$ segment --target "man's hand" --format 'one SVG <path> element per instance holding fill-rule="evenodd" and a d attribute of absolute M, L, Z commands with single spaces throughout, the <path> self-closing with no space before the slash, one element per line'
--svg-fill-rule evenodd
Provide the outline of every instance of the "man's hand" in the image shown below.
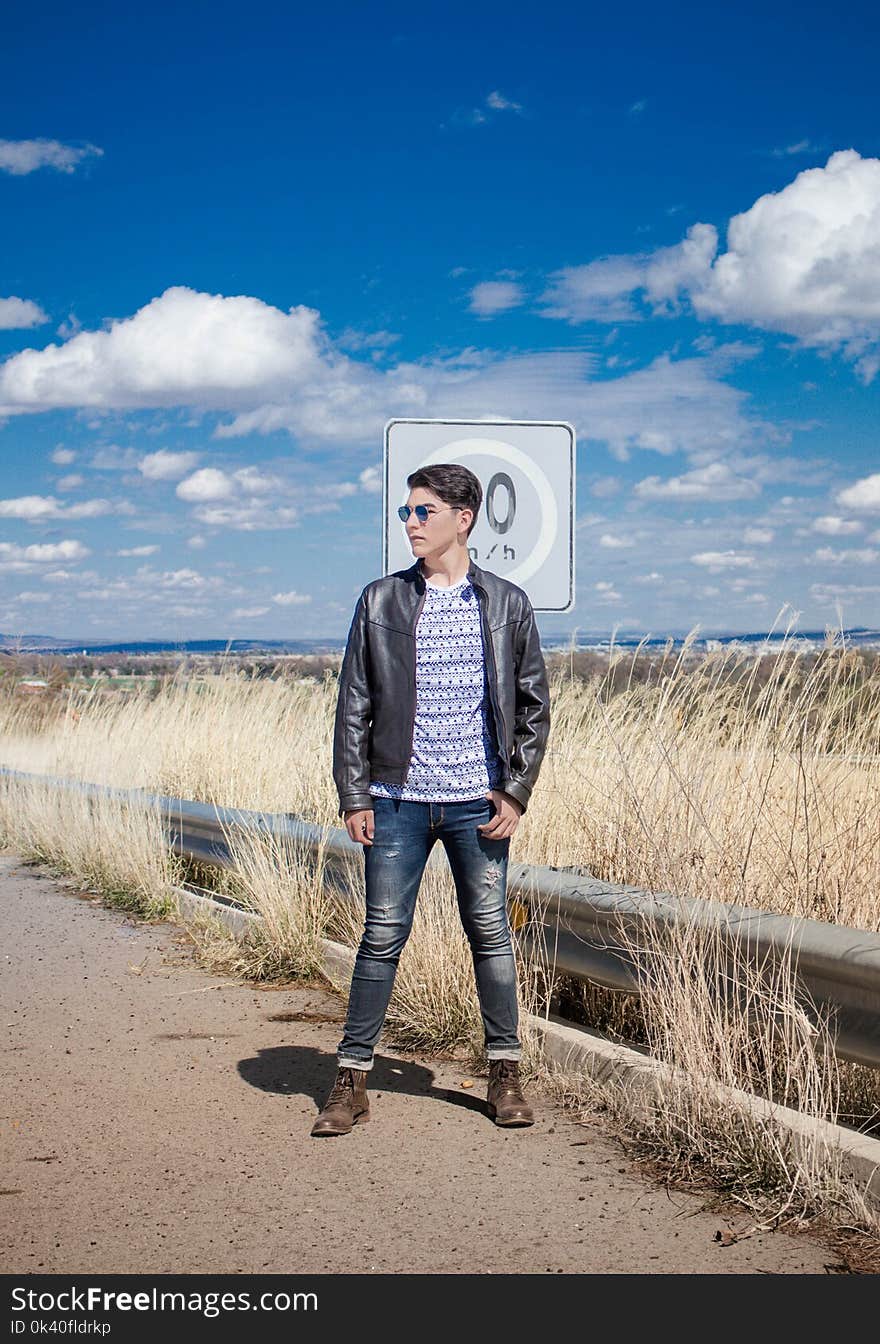
<path fill-rule="evenodd" d="M 485 795 L 494 802 L 496 809 L 496 815 L 487 823 L 481 824 L 477 827 L 488 839 L 500 839 L 508 837 L 514 833 L 524 809 L 520 803 L 510 795 L 498 789 L 492 789 Z"/>
<path fill-rule="evenodd" d="M 348 810 L 344 812 L 343 817 L 344 824 L 351 839 L 364 845 L 372 845 L 374 833 L 374 812 L 372 808 L 359 810 Z"/>

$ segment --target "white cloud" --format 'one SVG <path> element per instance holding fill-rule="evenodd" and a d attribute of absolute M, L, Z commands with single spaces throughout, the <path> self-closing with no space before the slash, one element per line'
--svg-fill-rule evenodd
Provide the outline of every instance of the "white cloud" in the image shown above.
<path fill-rule="evenodd" d="M 836 551 L 829 547 L 817 548 L 815 555 L 815 560 L 820 563 L 839 564 L 843 563 L 874 564 L 880 555 L 880 551 L 868 548 L 846 549 Z"/>
<path fill-rule="evenodd" d="M 21 141 L 0 140 L 0 170 L 15 175 L 25 175 L 45 167 L 69 174 L 74 172 L 80 162 L 89 157 L 103 155 L 103 150 L 91 144 L 80 146 L 66 145 L 56 140 L 42 139 L 20 140 Z"/>
<path fill-rule="evenodd" d="M 524 297 L 521 286 L 511 281 L 488 281 L 475 285 L 470 292 L 470 311 L 485 317 L 509 310 L 520 305 Z"/>
<path fill-rule="evenodd" d="M 56 330 L 56 334 L 65 340 L 78 333 L 82 328 L 82 324 L 72 311 L 66 319 L 61 322 Z"/>
<path fill-rule="evenodd" d="M 282 396 L 286 399 L 311 378 L 327 374 L 317 312 L 301 306 L 286 314 L 254 298 L 203 294 L 180 286 L 170 288 L 131 317 L 112 322 L 105 331 L 82 331 L 62 345 L 50 344 L 41 351 L 25 350 L 11 357 L 0 368 L 0 408 L 9 412 L 67 407 L 132 408 L 184 404 L 233 409 L 260 397 Z"/>
<path fill-rule="evenodd" d="M 760 486 L 753 480 L 736 476 L 726 463 L 716 462 L 680 475 L 663 479 L 658 476 L 650 476 L 637 483 L 633 492 L 636 497 L 644 499 L 675 499 L 728 500 L 753 498 L 760 494 Z"/>
<path fill-rule="evenodd" d="M 285 593 L 277 593 L 273 595 L 272 602 L 282 606 L 299 605 L 306 604 L 312 601 L 311 595 L 298 593 L 295 589 Z"/>
<path fill-rule="evenodd" d="M 371 466 L 363 470 L 359 475 L 358 480 L 363 490 L 368 494 L 377 494 L 381 493 L 382 487 L 382 482 L 380 470 L 377 466 Z"/>
<path fill-rule="evenodd" d="M 136 615 L 146 602 L 160 609 L 163 617 L 173 613 L 175 600 L 180 603 L 188 602 L 190 614 L 207 615 L 207 609 L 192 604 L 218 596 L 244 596 L 248 591 L 240 585 L 230 586 L 222 576 L 207 576 L 194 569 L 187 567 L 169 571 L 159 571 L 146 564 L 138 567 L 133 575 L 120 576 L 109 580 L 92 571 L 76 576 L 59 571 L 56 576 L 59 580 L 75 577 L 83 585 L 77 595 L 89 601 L 129 603 L 129 609 Z"/>
<path fill-rule="evenodd" d="M 75 571 L 60 569 L 42 573 L 40 577 L 43 582 L 64 583 L 75 581 L 79 583 L 85 582 L 96 581 L 99 577 L 96 571 Z"/>
<path fill-rule="evenodd" d="M 726 569 L 749 568 L 755 564 L 754 557 L 729 550 L 724 552 L 710 551 L 695 554 L 690 557 L 692 563 L 707 568 L 712 572 L 719 572 Z"/>
<path fill-rule="evenodd" d="M 341 481 L 312 487 L 312 493 L 316 498 L 334 501 L 355 496 L 361 491 L 357 483 L 349 481 Z M 323 507 L 318 505 L 318 511 L 323 511 Z"/>
<path fill-rule="evenodd" d="M 203 468 L 179 484 L 175 493 L 185 502 L 197 504 L 193 514 L 197 521 L 208 526 L 247 531 L 295 526 L 299 520 L 299 510 L 291 505 L 277 505 L 259 497 L 268 496 L 276 497 L 284 488 L 284 483 L 275 476 L 263 473 L 255 465 L 228 472 L 215 468 Z M 357 493 L 357 486 L 352 484 L 349 490 L 342 486 L 319 487 L 318 493 Z"/>
<path fill-rule="evenodd" d="M 611 476 L 597 478 L 589 487 L 590 494 L 597 498 L 606 498 L 614 496 L 620 492 L 621 486 L 621 482 L 617 477 Z"/>
<path fill-rule="evenodd" d="M 23 591 L 11 598 L 12 602 L 35 603 L 47 603 L 53 601 L 53 597 L 52 593 L 40 592 Z"/>
<path fill-rule="evenodd" d="M 59 445 L 50 455 L 52 462 L 58 465 L 69 465 L 75 460 L 77 455 L 75 451 Z"/>
<path fill-rule="evenodd" d="M 774 157 L 780 158 L 815 152 L 815 148 L 807 138 L 787 146 L 772 150 L 771 153 Z"/>
<path fill-rule="evenodd" d="M 770 544 L 774 539 L 775 534 L 772 529 L 760 527 L 747 527 L 744 532 L 743 539 L 746 544 Z"/>
<path fill-rule="evenodd" d="M 207 539 L 203 536 L 199 534 L 194 534 L 188 538 L 187 543 L 188 546 L 193 549 L 201 549 L 205 547 L 207 543 Z"/>
<path fill-rule="evenodd" d="M 29 300 L 24 300 L 14 296 L 6 298 L 0 298 L 0 329 L 5 330 L 31 328 L 49 321 L 48 315 L 35 303 Z"/>
<path fill-rule="evenodd" d="M 449 119 L 453 125 L 476 126 L 486 124 L 491 118 L 491 113 L 508 111 L 518 113 L 523 113 L 522 105 L 503 95 L 497 89 L 488 94 L 481 106 L 467 109 L 458 108 Z"/>
<path fill-rule="evenodd" d="M 261 501 L 253 501 L 239 504 L 204 504 L 195 508 L 194 515 L 197 521 L 203 525 L 223 529 L 251 531 L 287 528 L 297 526 L 300 520 L 299 510 L 294 506 L 282 506 L 272 507 Z M 335 506 L 327 505 L 328 509 Z"/>
<path fill-rule="evenodd" d="M 339 334 L 337 341 L 339 348 L 355 352 L 365 350 L 377 353 L 381 353 L 400 340 L 400 335 L 384 330 L 368 332 L 348 327 Z"/>
<path fill-rule="evenodd" d="M 317 312 L 296 308 L 288 315 L 255 299 L 212 296 L 176 288 L 104 331 L 82 332 L 60 347 L 21 352 L 0 365 L 0 411 L 39 411 L 58 406 L 135 408 L 186 405 L 198 411 L 233 411 L 233 418 L 214 429 L 218 439 L 284 430 L 308 444 L 374 445 L 388 416 L 541 419 L 552 405 L 555 415 L 573 422 L 580 436 L 608 442 L 613 456 L 623 460 L 632 448 L 648 448 L 663 453 L 700 451 L 717 455 L 774 430 L 741 413 L 747 395 L 721 380 L 732 359 L 744 357 L 749 349 L 738 343 L 689 360 L 660 356 L 647 367 L 616 378 L 590 379 L 597 357 L 582 349 L 508 355 L 468 348 L 454 355 L 400 362 L 388 368 L 350 358 L 334 348 L 321 331 Z M 100 470 L 136 469 L 144 454 L 112 444 L 94 451 L 91 465 Z"/>
<path fill-rule="evenodd" d="M 74 489 L 82 485 L 85 479 L 82 475 L 74 473 L 57 478 L 57 487 L 64 491 Z"/>
<path fill-rule="evenodd" d="M 739 414 L 746 395 L 715 377 L 719 364 L 711 358 L 673 361 L 662 355 L 646 368 L 613 380 L 591 381 L 586 376 L 595 361 L 590 352 L 565 350 L 503 357 L 467 349 L 454 357 L 399 365 L 386 371 L 347 368 L 347 385 L 337 387 L 334 397 L 305 394 L 285 404 L 273 404 L 242 414 L 216 432 L 220 438 L 285 429 L 307 440 L 375 443 L 389 415 L 422 415 L 482 418 L 540 419 L 552 405 L 556 416 L 574 422 L 580 437 L 608 441 L 613 455 L 625 460 L 631 447 L 649 447 L 661 452 L 714 448 L 716 453 L 764 433 L 768 428 Z"/>
<path fill-rule="evenodd" d="M 793 334 L 809 346 L 842 347 L 850 357 L 863 360 L 870 346 L 880 340 L 880 159 L 863 159 L 854 149 L 834 152 L 824 167 L 805 170 L 780 192 L 763 195 L 750 209 L 730 219 L 726 252 L 715 261 L 702 286 L 695 288 L 692 299 L 697 314 Z M 865 363 L 860 366 L 867 381 L 869 369 Z"/>
<path fill-rule="evenodd" d="M 880 584 L 874 585 L 815 583 L 810 586 L 810 594 L 816 600 L 824 604 L 832 604 L 846 597 L 856 599 L 880 593 Z"/>
<path fill-rule="evenodd" d="M 613 322 L 637 319 L 639 314 L 630 296 L 644 282 L 644 266 L 642 258 L 622 256 L 604 258 L 579 266 L 564 268 L 551 273 L 549 286 L 540 299 L 546 305 L 542 312 L 545 317 L 563 319 L 572 323 L 587 321 Z"/>
<path fill-rule="evenodd" d="M 184 567 L 178 570 L 158 573 L 145 566 L 138 569 L 137 574 L 139 580 L 150 580 L 163 590 L 184 588 L 191 589 L 203 589 L 219 586 L 222 581 L 210 579 L 193 569 Z"/>
<path fill-rule="evenodd" d="M 599 543 L 600 546 L 611 549 L 632 547 L 635 543 L 631 538 L 625 538 L 606 533 L 600 534 Z"/>
<path fill-rule="evenodd" d="M 200 502 L 224 500 L 234 498 L 236 493 L 233 482 L 228 474 L 218 468 L 203 468 L 179 483 L 175 492 L 178 497 L 187 502 Z"/>
<path fill-rule="evenodd" d="M 196 452 L 174 452 L 162 449 L 144 456 L 139 463 L 139 469 L 145 478 L 152 480 L 178 480 L 196 467 L 200 454 Z"/>
<path fill-rule="evenodd" d="M 845 520 L 836 516 L 822 516 L 813 520 L 812 529 L 817 532 L 827 535 L 836 536 L 858 533 L 862 530 L 864 524 L 855 520 Z"/>
<path fill-rule="evenodd" d="M 77 540 L 69 539 L 56 543 L 40 543 L 23 546 L 6 542 L 0 542 L 0 568 L 30 568 L 35 565 L 58 562 L 75 562 L 91 554 L 90 549 Z"/>
<path fill-rule="evenodd" d="M 656 250 L 646 261 L 645 284 L 646 296 L 655 312 L 674 312 L 678 310 L 678 300 L 681 293 L 700 284 L 717 249 L 717 232 L 713 226 L 699 223 L 692 226 L 681 243 Z"/>
<path fill-rule="evenodd" d="M 232 611 L 231 616 L 232 619 L 246 619 L 259 617 L 265 615 L 270 609 L 265 606 L 257 606 L 259 607 L 241 608 L 237 608 Z"/>
<path fill-rule="evenodd" d="M 489 93 L 486 99 L 486 104 L 494 110 L 499 110 L 522 111 L 522 105 L 503 96 L 498 90 Z"/>
<path fill-rule="evenodd" d="M 99 470 L 124 470 L 137 468 L 140 458 L 139 453 L 133 448 L 122 448 L 114 443 L 97 449 L 93 452 L 89 465 L 93 468 Z"/>
<path fill-rule="evenodd" d="M 249 466 L 235 470 L 232 474 L 232 479 L 244 493 L 258 495 L 271 493 L 278 490 L 281 486 L 281 482 L 277 477 L 263 473 L 256 466 Z"/>
<path fill-rule="evenodd" d="M 647 254 L 611 256 L 550 274 L 543 315 L 574 322 L 634 320 L 643 314 L 634 297 L 639 292 L 655 312 L 677 312 L 681 296 L 688 294 L 697 316 L 793 335 L 806 346 L 843 352 L 864 382 L 870 382 L 880 367 L 880 159 L 862 158 L 853 148 L 832 153 L 824 168 L 806 169 L 778 193 L 768 193 L 728 222 L 726 251 L 717 256 L 718 236 L 712 224 L 694 223 L 681 243 Z"/>
<path fill-rule="evenodd" d="M 575 525 L 577 530 L 583 530 L 607 521 L 606 515 L 599 513 L 590 513 L 578 517 Z"/>
<path fill-rule="evenodd" d="M 605 257 L 581 266 L 569 267 L 550 274 L 550 284 L 540 300 L 546 305 L 542 312 L 543 316 L 563 319 L 573 324 L 588 321 L 614 322 L 640 319 L 642 315 L 632 296 L 641 289 L 655 312 L 677 312 L 679 295 L 703 279 L 717 248 L 717 232 L 712 225 L 696 224 L 690 228 L 682 243 L 659 249 L 652 253 Z"/>
<path fill-rule="evenodd" d="M 116 551 L 116 555 L 120 557 L 145 557 L 154 554 L 160 550 L 158 544 L 150 544 L 136 547 L 127 548 L 123 548 Z"/>
<path fill-rule="evenodd" d="M 10 499 L 0 500 L 0 517 L 15 517 L 31 522 L 38 522 L 47 519 L 73 519 L 97 517 L 111 513 L 131 513 L 131 506 L 123 500 L 116 503 L 106 499 L 94 499 L 74 504 L 69 504 L 54 497 L 25 496 Z"/>
<path fill-rule="evenodd" d="M 836 497 L 836 502 L 845 508 L 860 511 L 880 511 L 880 473 L 875 473 L 859 480 L 852 485 L 839 492 Z"/>

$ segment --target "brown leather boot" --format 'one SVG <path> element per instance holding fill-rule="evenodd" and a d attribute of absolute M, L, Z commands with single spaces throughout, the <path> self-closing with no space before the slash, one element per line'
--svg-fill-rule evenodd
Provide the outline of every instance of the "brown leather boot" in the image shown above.
<path fill-rule="evenodd" d="M 367 1071 L 353 1068 L 339 1068 L 336 1080 L 323 1109 L 315 1120 L 310 1136 L 334 1136 L 349 1133 L 355 1123 L 363 1123 L 369 1119 L 369 1103 L 366 1088 Z"/>
<path fill-rule="evenodd" d="M 489 1079 L 487 1095 L 487 1107 L 489 1115 L 500 1126 L 526 1126 L 534 1123 L 534 1115 L 532 1109 L 524 1097 L 520 1080 L 518 1062 L 510 1059 L 489 1060 Z"/>

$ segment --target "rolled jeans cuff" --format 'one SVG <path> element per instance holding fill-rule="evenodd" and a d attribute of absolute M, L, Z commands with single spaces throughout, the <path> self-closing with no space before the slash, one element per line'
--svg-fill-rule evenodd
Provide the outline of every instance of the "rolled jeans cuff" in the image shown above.
<path fill-rule="evenodd" d="M 360 1070 L 366 1072 L 372 1069 L 373 1065 L 373 1060 L 367 1061 L 339 1055 L 337 1059 L 339 1069 L 346 1068 L 351 1068 Z"/>
<path fill-rule="evenodd" d="M 487 1047 L 487 1060 L 494 1060 L 505 1059 L 519 1061 L 522 1054 L 521 1048 L 495 1047 Z"/>

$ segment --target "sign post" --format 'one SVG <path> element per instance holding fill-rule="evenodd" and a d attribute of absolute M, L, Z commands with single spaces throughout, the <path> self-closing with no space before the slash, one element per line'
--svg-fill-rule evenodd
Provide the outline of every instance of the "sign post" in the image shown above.
<path fill-rule="evenodd" d="M 449 461 L 468 467 L 479 479 L 483 488 L 483 505 L 467 545 L 474 563 L 524 588 L 535 611 L 571 611 L 575 601 L 574 512 L 575 469 L 575 432 L 566 422 L 434 420 L 392 419 L 385 425 L 383 495 L 383 571 L 388 573 L 411 566 L 415 560 L 396 511 L 408 498 L 407 476 L 422 466 Z"/>

